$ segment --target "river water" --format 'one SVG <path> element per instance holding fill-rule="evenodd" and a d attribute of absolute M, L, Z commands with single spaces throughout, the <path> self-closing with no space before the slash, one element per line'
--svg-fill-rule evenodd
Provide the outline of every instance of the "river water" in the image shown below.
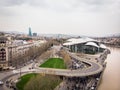
<path fill-rule="evenodd" d="M 103 74 L 101 82 L 99 87 L 98 90 L 120 90 L 120 48 L 108 48 L 111 50 L 111 54 L 108 54 L 108 56 L 106 60 L 107 63 L 106 68 Z"/>

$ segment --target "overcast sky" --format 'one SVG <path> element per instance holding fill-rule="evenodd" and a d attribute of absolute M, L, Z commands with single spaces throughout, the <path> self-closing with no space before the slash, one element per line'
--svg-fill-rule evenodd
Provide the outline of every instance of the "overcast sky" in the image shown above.
<path fill-rule="evenodd" d="M 82 35 L 99 36 L 112 34 L 116 33 L 120 33 L 120 0 L 0 0 L 0 31 L 15 31 L 28 32 L 28 28 L 31 27 L 32 31 L 32 32 L 54 34 L 71 34 Z"/>

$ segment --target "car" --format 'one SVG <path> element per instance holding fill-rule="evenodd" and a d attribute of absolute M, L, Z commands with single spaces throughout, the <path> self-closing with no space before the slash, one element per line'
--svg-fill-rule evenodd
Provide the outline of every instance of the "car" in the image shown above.
<path fill-rule="evenodd" d="M 4 84 L 2 80 L 0 80 L 0 85 L 3 85 Z"/>
<path fill-rule="evenodd" d="M 14 70 L 16 68 L 14 67 L 9 67 L 9 69 Z"/>

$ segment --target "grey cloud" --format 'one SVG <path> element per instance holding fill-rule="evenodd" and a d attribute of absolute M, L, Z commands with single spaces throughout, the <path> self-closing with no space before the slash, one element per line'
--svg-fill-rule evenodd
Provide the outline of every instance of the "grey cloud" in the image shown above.
<path fill-rule="evenodd" d="M 79 10 L 80 12 L 80 10 L 85 11 L 100 11 L 101 9 L 101 12 L 104 8 L 112 6 L 113 7 L 118 7 L 116 9 L 120 9 L 120 7 L 114 6 L 114 3 L 118 3 L 119 5 L 120 6 L 120 0 L 53 0 L 55 1 L 51 0 L 0 0 L 0 8 L 3 7 L 11 7 L 17 5 L 15 6 L 19 6 L 23 4 L 27 4 L 31 6 L 32 7 L 38 7 L 43 8 L 50 9 L 54 11 L 61 12 L 67 12 L 71 11 L 70 12 L 75 10 Z"/>
<path fill-rule="evenodd" d="M 10 6 L 19 5 L 23 4 L 25 0 L 0 0 L 0 6 L 3 7 Z"/>
<path fill-rule="evenodd" d="M 20 6 L 18 5 L 27 4 L 28 4 L 32 6 L 44 6 L 45 5 L 47 0 L 0 0 L 0 7 L 7 7 L 7 6 L 11 7 L 16 5 Z"/>
<path fill-rule="evenodd" d="M 79 4 L 78 5 L 81 3 L 84 3 L 89 5 L 98 4 L 96 5 L 101 5 L 108 2 L 113 1 L 111 0 L 54 0 L 56 1 L 48 0 L 0 0 L 0 6 L 6 6 L 19 5 L 26 3 L 34 6 L 39 5 L 46 5 L 44 4 L 48 5 L 52 4 L 52 5 L 60 3 L 61 5 L 65 3 L 71 5 L 75 6 L 75 5 Z M 58 2 L 59 3 L 54 3 L 54 2 Z M 62 2 L 62 3 L 59 2 L 63 1 Z"/>
<path fill-rule="evenodd" d="M 29 24 L 34 27 L 34 30 L 42 30 L 45 32 L 53 32 L 51 31 L 46 31 L 49 30 L 54 30 L 58 33 L 59 30 L 63 34 L 65 30 L 69 30 L 68 32 L 66 31 L 66 33 L 70 33 L 69 31 L 71 31 L 71 33 L 79 33 L 78 31 L 81 30 L 80 34 L 81 33 L 89 34 L 87 30 L 90 30 L 91 34 L 99 34 L 98 31 L 98 29 L 100 33 L 102 29 L 103 30 L 108 30 L 107 34 L 108 32 L 109 34 L 109 30 L 119 30 L 120 25 L 119 27 L 120 17 L 119 19 L 120 13 L 117 11 L 120 11 L 120 0 L 0 0 L 0 18 L 1 20 L 1 17 L 3 21 L 0 21 L 0 23 L 3 23 L 4 20 L 4 22 L 7 26 L 8 23 L 8 25 L 12 23 L 16 28 L 16 29 L 20 30 L 22 30 L 17 28 L 20 27 L 26 26 Z M 12 29 L 12 27 L 7 27 L 7 29 Z M 111 13 L 112 10 L 112 12 L 114 11 L 116 13 Z M 103 33 L 100 34 L 104 34 L 104 32 L 105 31 L 102 31 Z M 64 13 L 66 12 L 71 12 L 69 13 Z M 98 11 L 98 13 L 94 12 L 97 11 Z M 106 11 L 103 10 L 107 9 L 106 10 Z"/>
<path fill-rule="evenodd" d="M 14 14 L 9 10 L 4 8 L 0 8 L 0 16 L 10 16 Z"/>
<path fill-rule="evenodd" d="M 88 11 L 103 11 L 107 8 L 111 8 L 109 7 L 115 8 L 116 6 L 116 9 L 120 9 L 119 7 L 117 7 L 115 3 L 119 4 L 120 7 L 120 0 L 59 0 L 61 1 L 56 0 L 55 2 L 57 3 L 50 2 L 52 3 L 46 3 L 46 7 L 47 6 L 53 9 L 53 10 L 60 11 L 58 10 L 63 11 L 73 11 L 77 9 L 79 10 Z M 46 2 L 48 1 L 46 0 L 45 0 Z M 63 3 L 58 3 L 61 2 Z"/>
<path fill-rule="evenodd" d="M 32 6 L 37 6 L 51 8 L 51 7 L 56 9 L 59 8 L 65 9 L 81 7 L 83 5 L 85 5 L 87 7 L 88 5 L 88 7 L 93 5 L 98 6 L 106 5 L 115 3 L 116 2 L 120 2 L 120 0 L 53 0 L 55 1 L 51 0 L 0 0 L 0 6 L 6 7 L 7 6 L 11 6 L 24 4 L 28 4 Z M 70 7 L 67 7 L 68 6 Z"/>

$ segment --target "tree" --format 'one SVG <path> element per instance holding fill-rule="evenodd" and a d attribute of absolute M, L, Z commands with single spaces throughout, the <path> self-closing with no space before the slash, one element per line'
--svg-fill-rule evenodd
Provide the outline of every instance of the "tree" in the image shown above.
<path fill-rule="evenodd" d="M 29 82 L 25 85 L 24 90 L 54 90 L 54 89 L 61 81 L 59 77 L 58 76 L 44 75 L 38 75 L 36 76 L 31 78 Z M 51 82 L 52 82 L 52 83 L 51 84 Z"/>
<path fill-rule="evenodd" d="M 61 57 L 63 57 L 65 65 L 66 63 L 67 68 L 70 68 L 72 64 L 72 63 L 71 59 L 69 55 L 65 50 L 61 50 L 59 53 Z"/>
<path fill-rule="evenodd" d="M 64 61 L 68 69 L 69 68 L 70 68 L 72 64 L 72 62 L 70 56 L 66 53 L 64 57 Z"/>

